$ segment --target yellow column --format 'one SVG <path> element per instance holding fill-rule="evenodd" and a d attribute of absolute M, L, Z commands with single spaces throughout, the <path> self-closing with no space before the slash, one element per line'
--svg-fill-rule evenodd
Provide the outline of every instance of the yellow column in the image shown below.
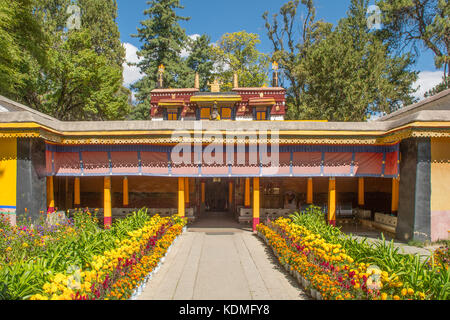
<path fill-rule="evenodd" d="M 4 214 L 11 224 L 15 225 L 16 219 L 17 189 L 17 138 L 2 138 L 0 141 L 0 212 Z"/>
<path fill-rule="evenodd" d="M 53 212 L 55 211 L 55 207 L 54 188 L 54 178 L 53 176 L 49 176 L 48 178 L 47 176 L 48 182 L 48 192 L 47 196 L 48 208 L 48 212 L 52 213 Z"/>
<path fill-rule="evenodd" d="M 244 204 L 246 208 L 249 208 L 250 206 L 250 178 L 246 178 L 245 181 L 245 204 Z"/>
<path fill-rule="evenodd" d="M 105 229 L 109 229 L 111 227 L 112 221 L 112 216 L 111 195 L 111 178 L 109 177 L 104 177 L 104 225 Z"/>
<path fill-rule="evenodd" d="M 392 213 L 396 213 L 398 212 L 399 200 L 399 179 L 397 178 L 393 178 L 392 181 L 392 204 L 391 209 Z"/>
<path fill-rule="evenodd" d="M 358 205 L 359 207 L 363 207 L 365 204 L 365 197 L 364 182 L 364 178 L 358 178 Z"/>
<path fill-rule="evenodd" d="M 80 178 L 75 178 L 74 185 L 74 206 L 80 206 L 81 201 L 80 200 Z"/>
<path fill-rule="evenodd" d="M 50 186 L 50 180 L 47 176 L 46 181 L 46 192 L 47 202 L 46 202 L 47 204 L 47 208 L 49 208 L 50 204 L 49 198 Z"/>
<path fill-rule="evenodd" d="M 256 227 L 259 223 L 260 217 L 260 179 L 258 178 L 254 178 L 253 183 L 253 231 L 256 231 Z"/>
<path fill-rule="evenodd" d="M 181 217 L 185 217 L 185 188 L 184 183 L 185 185 L 185 179 L 183 178 L 178 178 L 178 215 Z"/>
<path fill-rule="evenodd" d="M 189 178 L 186 177 L 184 182 L 185 188 L 185 197 L 186 207 L 189 207 L 190 200 L 189 195 L 190 197 L 189 182 Z"/>
<path fill-rule="evenodd" d="M 123 182 L 123 203 L 124 207 L 127 207 L 129 204 L 129 191 L 128 178 L 126 177 L 124 177 Z"/>
<path fill-rule="evenodd" d="M 205 202 L 205 182 L 201 182 L 201 201 L 203 205 Z"/>
<path fill-rule="evenodd" d="M 335 178 L 330 178 L 329 180 L 329 184 L 328 205 L 328 220 L 329 224 L 336 226 L 336 182 Z"/>
<path fill-rule="evenodd" d="M 313 204 L 313 178 L 308 178 L 307 185 L 307 204 Z"/>
<path fill-rule="evenodd" d="M 229 181 L 229 205 L 230 209 L 233 202 L 233 182 L 231 181 Z"/>

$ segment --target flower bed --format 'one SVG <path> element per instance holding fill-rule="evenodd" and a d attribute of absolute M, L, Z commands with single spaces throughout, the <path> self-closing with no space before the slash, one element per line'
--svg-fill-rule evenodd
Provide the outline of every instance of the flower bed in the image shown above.
<path fill-rule="evenodd" d="M 185 221 L 177 217 L 163 218 L 155 215 L 143 228 L 128 233 L 128 237 L 121 241 L 116 240 L 117 248 L 106 251 L 101 255 L 94 256 L 91 262 L 87 264 L 85 270 L 74 270 L 74 272 L 59 273 L 43 286 L 43 293 L 37 294 L 30 298 L 34 300 L 104 300 L 127 299 L 137 295 L 137 288 L 141 288 L 151 274 L 157 267 L 169 248 L 177 237 L 182 233 Z"/>
<path fill-rule="evenodd" d="M 61 299 L 72 298 L 71 293 L 79 294 L 77 298 L 115 299 L 117 295 L 126 298 L 131 294 L 127 291 L 117 292 L 116 296 L 108 296 L 109 292 L 113 292 L 111 286 L 121 278 L 133 274 L 129 281 L 134 290 L 133 281 L 137 283 L 144 276 L 135 276 L 140 267 L 143 273 L 153 269 L 155 261 L 159 261 L 167 248 L 185 224 L 185 220 L 177 217 L 163 218 L 156 216 L 151 218 L 144 209 L 115 222 L 110 229 L 105 230 L 100 227 L 94 213 L 85 210 L 76 213 L 67 223 L 50 226 L 43 222 L 19 221 L 18 227 L 12 227 L 7 223 L 0 223 L 0 300 L 18 300 L 34 298 L 57 298 Z M 101 289 L 102 284 L 108 284 L 107 288 Z"/>
<path fill-rule="evenodd" d="M 367 299 L 378 300 L 424 299 L 428 298 L 425 293 L 414 290 L 410 287 L 405 285 L 395 273 L 389 273 L 378 268 L 373 268 L 368 264 L 355 262 L 353 258 L 348 255 L 342 245 L 327 242 L 319 235 L 300 225 L 295 224 L 289 219 L 281 218 L 273 222 L 268 221 L 267 225 L 261 224 L 257 226 L 258 233 L 276 253 L 281 264 L 286 266 L 309 293 L 316 299 L 335 300 Z"/>

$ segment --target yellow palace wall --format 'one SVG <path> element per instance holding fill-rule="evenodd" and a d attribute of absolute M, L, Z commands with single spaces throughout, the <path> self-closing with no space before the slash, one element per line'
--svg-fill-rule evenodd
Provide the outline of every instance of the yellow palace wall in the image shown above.
<path fill-rule="evenodd" d="M 432 242 L 441 239 L 448 239 L 448 231 L 450 231 L 450 139 L 433 138 L 431 141 L 431 234 Z"/>
<path fill-rule="evenodd" d="M 16 206 L 17 174 L 17 140 L 13 138 L 0 139 L 1 148 L 0 149 L 0 212 L 7 215 L 13 220 L 15 216 Z"/>

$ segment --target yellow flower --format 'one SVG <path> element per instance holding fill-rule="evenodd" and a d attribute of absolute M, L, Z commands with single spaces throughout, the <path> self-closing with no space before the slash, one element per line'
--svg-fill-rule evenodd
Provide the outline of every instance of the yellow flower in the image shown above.
<path fill-rule="evenodd" d="M 387 300 L 387 294 L 386 293 L 382 293 L 381 295 L 381 299 L 383 300 Z"/>
<path fill-rule="evenodd" d="M 410 288 L 409 288 L 407 292 L 408 292 L 409 295 L 413 295 L 414 294 L 414 290 Z"/>
<path fill-rule="evenodd" d="M 402 289 L 401 292 L 402 296 L 406 296 L 408 292 L 407 289 L 403 288 L 405 289 Z"/>
<path fill-rule="evenodd" d="M 12 249 L 13 248 L 10 247 L 6 248 L 6 251 L 12 251 Z"/>
<path fill-rule="evenodd" d="M 27 248 L 29 246 L 27 242 L 24 242 L 22 245 L 23 248 Z"/>
<path fill-rule="evenodd" d="M 400 300 L 400 297 L 398 295 L 394 295 L 393 299 L 394 297 L 394 300 Z"/>

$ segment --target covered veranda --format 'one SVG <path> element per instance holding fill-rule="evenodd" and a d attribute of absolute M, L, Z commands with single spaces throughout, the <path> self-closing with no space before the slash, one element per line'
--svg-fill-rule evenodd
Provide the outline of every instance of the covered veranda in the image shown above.
<path fill-rule="evenodd" d="M 357 216 L 389 226 L 389 220 L 394 219 L 398 210 L 399 192 L 399 154 L 398 145 L 378 146 L 281 146 L 278 167 L 263 165 L 260 153 L 257 165 L 250 165 L 250 151 L 245 151 L 245 164 L 238 165 L 226 160 L 221 164 L 208 165 L 204 162 L 193 165 L 177 164 L 171 161 L 172 147 L 135 145 L 125 146 L 66 146 L 46 144 L 48 208 L 50 212 L 57 208 L 67 210 L 78 208 L 98 208 L 106 228 L 111 225 L 113 218 L 119 218 L 139 208 L 148 207 L 151 214 L 171 215 L 176 214 L 194 221 L 206 216 L 212 212 L 228 212 L 230 217 L 241 223 L 249 223 L 254 229 L 261 220 L 289 215 L 313 204 L 320 206 L 326 215 L 329 223 L 335 225 L 337 219 Z M 395 223 L 391 223 L 391 227 L 395 234 Z"/>

